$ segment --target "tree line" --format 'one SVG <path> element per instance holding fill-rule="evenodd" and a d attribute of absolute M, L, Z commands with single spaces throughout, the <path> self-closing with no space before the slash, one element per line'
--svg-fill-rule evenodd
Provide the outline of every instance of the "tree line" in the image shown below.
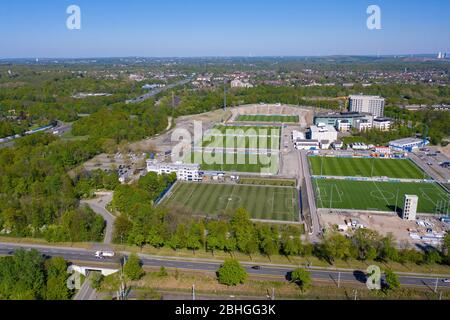
<path fill-rule="evenodd" d="M 11 256 L 0 258 L 0 300 L 67 300 L 72 298 L 74 292 L 67 287 L 67 280 L 69 276 L 67 272 L 68 263 L 62 258 L 56 257 L 49 259 L 44 258 L 38 251 L 34 250 L 28 251 L 22 250 L 18 250 Z"/>
<path fill-rule="evenodd" d="M 98 154 L 101 147 L 94 140 L 82 141 L 64 141 L 50 134 L 40 133 L 17 140 L 15 147 L 0 150 L 0 234 L 19 237 L 43 237 L 51 241 L 69 241 L 73 242 L 94 241 L 101 238 L 105 222 L 88 208 L 79 206 L 79 200 L 86 191 L 86 177 L 72 179 L 67 172 L 71 169 Z M 92 188 L 99 186 L 93 183 Z"/>

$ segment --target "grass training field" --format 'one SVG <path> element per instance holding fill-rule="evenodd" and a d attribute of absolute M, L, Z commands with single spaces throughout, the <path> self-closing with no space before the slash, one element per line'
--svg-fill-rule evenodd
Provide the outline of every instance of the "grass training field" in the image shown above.
<path fill-rule="evenodd" d="M 190 162 L 188 158 L 185 162 L 198 163 L 201 165 L 201 170 L 210 171 L 240 172 L 271 174 L 275 174 L 278 172 L 279 164 L 279 156 L 276 154 L 270 156 L 246 154 L 232 154 L 218 153 L 217 157 L 221 157 L 222 161 L 210 161 L 205 157 L 217 156 L 214 154 L 196 152 L 192 154 L 191 153 Z M 226 159 L 230 157 L 230 161 Z M 200 161 L 195 160 L 200 158 Z"/>
<path fill-rule="evenodd" d="M 441 213 L 450 212 L 450 196 L 441 188 L 437 184 L 427 183 L 401 183 L 379 182 L 318 179 L 313 180 L 314 185 L 317 205 L 320 208 L 348 209 L 359 210 L 382 211 L 395 212 L 397 193 L 398 195 L 398 209 L 403 209 L 404 194 L 415 195 L 419 197 L 418 213 L 436 213 L 437 209 Z"/>
<path fill-rule="evenodd" d="M 423 179 L 427 177 L 413 162 L 407 159 L 379 159 L 375 158 L 371 159 L 365 158 L 350 158 L 328 157 L 309 157 L 313 175 L 320 176 L 348 176 L 377 177 L 386 177 L 404 179 Z"/>
<path fill-rule="evenodd" d="M 217 126 L 215 128 L 221 133 L 206 133 L 201 142 L 197 143 L 195 150 L 192 154 L 187 156 L 186 162 L 195 163 L 199 163 L 202 170 L 215 171 L 240 172 L 271 174 L 277 174 L 279 164 L 280 134 L 281 129 L 279 127 L 267 126 L 260 127 L 254 126 Z"/>
<path fill-rule="evenodd" d="M 205 216 L 215 216 L 223 214 L 233 214 L 237 208 L 244 208 L 249 211 L 253 219 L 288 221 L 294 222 L 298 221 L 299 209 L 297 190 L 290 187 L 258 186 L 217 184 L 195 183 L 178 183 L 174 188 L 169 196 L 163 203 L 163 205 L 172 206 L 181 206 L 192 210 L 194 214 Z"/>
<path fill-rule="evenodd" d="M 277 115 L 241 115 L 236 118 L 236 121 L 253 122 L 262 122 L 281 123 L 298 123 L 299 121 L 299 116 Z"/>

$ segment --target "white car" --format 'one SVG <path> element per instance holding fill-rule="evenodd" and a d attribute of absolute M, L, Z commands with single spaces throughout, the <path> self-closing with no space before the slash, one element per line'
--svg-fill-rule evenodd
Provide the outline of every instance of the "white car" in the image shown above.
<path fill-rule="evenodd" d="M 450 283 L 450 279 L 443 279 L 442 281 L 445 283 Z"/>

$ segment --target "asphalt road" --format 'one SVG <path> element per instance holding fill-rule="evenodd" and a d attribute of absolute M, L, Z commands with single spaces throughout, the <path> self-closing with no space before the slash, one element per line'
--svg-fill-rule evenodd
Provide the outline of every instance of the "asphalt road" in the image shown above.
<path fill-rule="evenodd" d="M 178 86 L 184 85 L 192 81 L 192 77 L 189 78 L 164 87 L 153 90 L 150 92 L 135 99 L 131 100 L 127 100 L 126 103 L 131 104 L 140 103 L 153 97 L 162 92 L 169 90 Z"/>
<path fill-rule="evenodd" d="M 113 259 L 98 260 L 94 255 L 92 250 L 76 248 L 53 247 L 36 245 L 8 244 L 4 243 L 0 245 L 0 255 L 10 255 L 16 250 L 20 248 L 29 249 L 35 249 L 48 256 L 59 256 L 64 258 L 69 261 L 80 261 L 89 266 L 89 262 L 104 263 L 108 263 L 117 262 Z M 146 255 L 141 255 L 141 259 L 144 266 L 151 267 L 157 267 L 176 268 L 182 270 L 187 270 L 209 272 L 216 272 L 221 263 L 212 261 L 189 259 L 184 259 L 173 257 L 157 257 Z M 364 285 L 366 281 L 366 275 L 361 271 L 349 271 L 321 270 L 314 268 L 310 268 L 312 278 L 316 281 L 324 281 L 337 283 L 340 277 L 341 284 L 347 283 Z M 281 280 L 286 278 L 293 268 L 286 266 L 274 266 L 262 265 L 259 270 L 253 269 L 251 264 L 243 264 L 248 273 L 252 275 Z M 402 274 L 398 276 L 402 285 L 419 287 L 434 290 L 437 278 L 432 275 L 408 275 Z M 450 276 L 440 276 L 438 282 L 438 289 L 450 290 L 450 283 L 445 283 L 441 280 Z"/>
<path fill-rule="evenodd" d="M 89 275 L 85 280 L 83 284 L 73 299 L 74 300 L 95 300 L 96 298 L 96 292 L 91 286 L 91 278 Z"/>
<path fill-rule="evenodd" d="M 112 200 L 113 196 L 113 192 L 109 192 L 105 193 L 98 193 L 98 197 L 94 199 L 81 201 L 81 204 L 85 204 L 89 206 L 95 213 L 102 216 L 106 223 L 104 242 L 106 244 L 111 244 L 113 237 L 113 228 L 116 217 L 111 214 L 107 209 L 106 211 L 106 207 Z"/>
<path fill-rule="evenodd" d="M 318 211 L 316 207 L 314 189 L 309 169 L 309 165 L 306 151 L 299 151 L 300 162 L 301 162 L 303 173 L 303 177 L 306 183 L 306 189 L 308 200 L 308 204 L 310 209 L 310 213 L 312 222 L 312 228 L 310 236 L 311 241 L 314 243 L 319 241 L 321 237 L 322 228 L 320 223 L 320 219 Z"/>

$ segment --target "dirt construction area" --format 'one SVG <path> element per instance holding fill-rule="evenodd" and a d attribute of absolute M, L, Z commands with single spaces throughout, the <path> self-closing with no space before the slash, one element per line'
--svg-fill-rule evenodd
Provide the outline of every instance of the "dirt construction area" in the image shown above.
<path fill-rule="evenodd" d="M 305 128 L 313 122 L 314 113 L 314 109 L 310 107 L 305 107 L 288 105 L 260 104 L 253 104 L 249 105 L 245 105 L 230 109 L 232 116 L 227 123 L 232 123 L 236 122 L 238 117 L 242 115 L 275 115 L 298 116 L 299 120 L 299 127 Z"/>
<path fill-rule="evenodd" d="M 422 227 L 417 224 L 416 221 L 406 221 L 395 215 L 373 215 L 366 213 L 322 213 L 321 217 L 324 227 L 330 229 L 335 225 L 344 225 L 350 221 L 356 221 L 368 229 L 374 230 L 385 236 L 391 232 L 398 242 L 407 242 L 419 244 L 421 242 L 414 242 L 410 236 L 410 233 L 417 233 L 423 235 L 427 234 L 427 229 L 432 228 L 434 232 L 442 232 L 448 229 L 448 225 L 444 224 L 434 217 L 423 218 L 422 220 L 430 223 L 430 227 Z"/>
<path fill-rule="evenodd" d="M 229 118 L 231 117 L 231 112 L 220 109 L 215 111 L 197 115 L 180 117 L 175 120 L 175 125 L 168 131 L 149 139 L 130 144 L 130 150 L 137 153 L 146 152 L 156 152 L 157 154 L 158 160 L 163 160 L 164 154 L 170 152 L 178 143 L 178 141 L 173 141 L 172 136 L 175 130 L 187 130 L 192 138 L 200 139 L 203 137 L 194 137 L 194 121 L 201 123 L 203 130 L 203 134 L 209 129 L 210 129 L 216 124 L 225 122 Z"/>

